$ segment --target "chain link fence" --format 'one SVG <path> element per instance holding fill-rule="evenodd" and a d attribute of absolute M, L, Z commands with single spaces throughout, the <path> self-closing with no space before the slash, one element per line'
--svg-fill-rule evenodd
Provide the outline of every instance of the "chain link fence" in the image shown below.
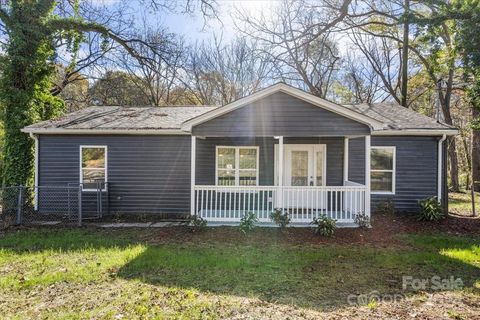
<path fill-rule="evenodd" d="M 106 195 L 107 186 L 104 184 L 97 184 L 97 192 L 83 193 L 81 184 L 70 184 L 66 186 L 22 186 L 4 187 L 0 188 L 0 228 L 6 228 L 13 225 L 76 225 L 81 226 L 83 221 L 87 219 L 92 219 L 101 218 L 108 208 L 108 195 Z"/>

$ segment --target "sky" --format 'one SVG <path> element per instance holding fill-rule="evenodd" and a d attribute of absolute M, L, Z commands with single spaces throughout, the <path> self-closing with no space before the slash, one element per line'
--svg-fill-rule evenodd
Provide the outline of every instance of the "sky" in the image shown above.
<path fill-rule="evenodd" d="M 223 35 L 223 39 L 228 40 L 234 37 L 238 32 L 235 28 L 234 20 L 232 16 L 237 10 L 248 13 L 251 16 L 260 16 L 262 12 L 268 13 L 280 2 L 277 0 L 217 0 L 218 6 L 219 19 L 208 19 L 207 22 L 197 9 L 195 15 L 188 14 L 165 12 L 155 12 L 147 15 L 149 23 L 153 25 L 160 24 L 166 27 L 171 31 L 183 35 L 188 40 L 192 42 L 210 39 L 214 34 Z M 186 1 L 178 0 L 179 6 Z"/>

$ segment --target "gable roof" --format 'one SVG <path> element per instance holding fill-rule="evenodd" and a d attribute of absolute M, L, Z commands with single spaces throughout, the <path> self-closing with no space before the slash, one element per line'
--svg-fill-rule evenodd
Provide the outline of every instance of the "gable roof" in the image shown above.
<path fill-rule="evenodd" d="M 63 116 L 55 120 L 48 120 L 25 127 L 22 131 L 27 133 L 50 134 L 152 134 L 190 134 L 192 127 L 251 104 L 270 95 L 279 92 L 285 93 L 316 106 L 369 126 L 373 135 L 454 135 L 459 132 L 456 128 L 436 121 L 432 118 L 425 116 L 414 111 L 394 104 L 388 103 L 345 105 L 336 104 L 285 84 L 279 83 L 233 102 L 222 107 L 208 106 L 182 106 L 148 107 L 96 106 L 86 108 Z"/>
<path fill-rule="evenodd" d="M 273 94 L 278 92 L 282 92 L 307 102 L 313 105 L 356 121 L 367 125 L 372 129 L 381 129 L 385 126 L 382 122 L 358 112 L 318 97 L 301 90 L 282 83 L 278 83 L 243 98 L 237 100 L 224 106 L 198 116 L 186 121 L 181 128 L 185 131 L 191 131 L 192 127 L 210 120 L 240 108 L 244 107 Z"/>
<path fill-rule="evenodd" d="M 182 133 L 181 128 L 182 123 L 187 120 L 199 115 L 210 111 L 216 108 L 211 106 L 191 106 L 157 107 L 132 107 L 110 106 L 92 106 L 75 112 L 64 115 L 57 119 L 45 121 L 25 127 L 22 131 L 26 132 L 41 133 L 106 133 L 114 131 L 120 133 L 124 131 L 127 133 L 175 133 Z"/>

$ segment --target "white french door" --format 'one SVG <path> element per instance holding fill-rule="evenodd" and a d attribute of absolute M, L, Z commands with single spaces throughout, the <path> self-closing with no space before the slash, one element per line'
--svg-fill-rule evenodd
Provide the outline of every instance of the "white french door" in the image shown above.
<path fill-rule="evenodd" d="M 317 187 L 326 186 L 326 145 L 318 144 L 284 144 L 284 175 L 283 179 L 284 183 L 284 205 L 288 208 L 322 209 L 326 209 L 326 194 L 320 192 L 316 189 L 307 187 Z M 276 156 L 275 161 L 276 165 L 275 176 L 278 183 L 278 148 L 276 144 L 275 152 Z"/>
<path fill-rule="evenodd" d="M 283 146 L 285 151 L 284 160 L 285 165 L 284 172 L 284 182 L 286 186 L 326 186 L 326 146 L 318 144 L 287 144 Z"/>

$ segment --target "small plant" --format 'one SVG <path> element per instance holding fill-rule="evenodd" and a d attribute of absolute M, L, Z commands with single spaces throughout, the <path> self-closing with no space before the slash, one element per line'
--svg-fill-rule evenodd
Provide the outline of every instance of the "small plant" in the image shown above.
<path fill-rule="evenodd" d="M 324 236 L 330 237 L 334 234 L 336 227 L 336 220 L 332 219 L 325 215 L 322 215 L 317 218 L 314 218 L 312 222 L 310 224 L 314 225 L 314 230 L 315 234 L 318 234 Z"/>
<path fill-rule="evenodd" d="M 361 228 L 370 228 L 371 226 L 371 222 L 370 217 L 366 214 L 362 212 L 362 213 L 357 214 L 354 219 L 354 222 Z"/>
<path fill-rule="evenodd" d="M 239 229 L 245 234 L 252 231 L 255 227 L 256 222 L 257 224 L 258 219 L 254 213 L 250 212 L 249 212 L 245 214 L 244 214 L 241 219 L 240 222 Z"/>
<path fill-rule="evenodd" d="M 207 225 L 207 220 L 204 219 L 196 215 L 193 215 L 188 218 L 190 230 L 193 232 L 203 231 L 206 229 Z"/>
<path fill-rule="evenodd" d="M 436 197 L 431 197 L 419 201 L 419 204 L 421 208 L 420 214 L 418 218 L 421 221 L 438 221 L 444 218 L 445 216 L 442 206 L 438 201 Z"/>
<path fill-rule="evenodd" d="M 283 212 L 283 210 L 276 208 L 270 215 L 270 219 L 282 229 L 286 228 L 289 223 L 290 223 L 291 219 L 288 213 L 289 212 Z"/>
<path fill-rule="evenodd" d="M 380 214 L 389 215 L 393 215 L 395 212 L 395 205 L 392 199 L 387 199 L 389 200 L 379 202 L 376 207 L 376 208 L 375 212 Z"/>

